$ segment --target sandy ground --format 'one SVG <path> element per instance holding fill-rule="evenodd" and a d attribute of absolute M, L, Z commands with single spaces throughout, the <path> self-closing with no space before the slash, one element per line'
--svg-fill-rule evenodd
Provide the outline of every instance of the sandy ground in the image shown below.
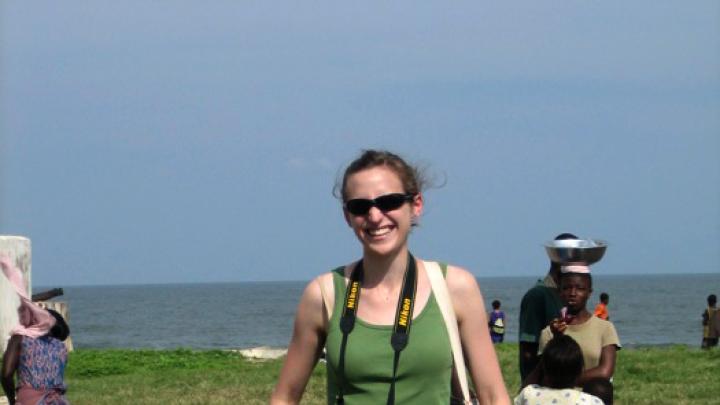
<path fill-rule="evenodd" d="M 287 353 L 287 349 L 279 348 L 274 348 L 266 346 L 262 346 L 253 348 L 237 350 L 231 350 L 231 351 L 240 353 L 244 357 L 250 359 L 258 360 L 271 359 L 275 359 L 283 356 Z"/>

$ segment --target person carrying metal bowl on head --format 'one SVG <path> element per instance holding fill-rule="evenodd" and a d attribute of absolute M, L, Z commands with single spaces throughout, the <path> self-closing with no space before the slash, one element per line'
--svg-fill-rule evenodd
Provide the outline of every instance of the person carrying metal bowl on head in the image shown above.
<path fill-rule="evenodd" d="M 560 276 L 560 270 L 561 264 L 551 260 L 549 269 L 544 279 L 540 281 L 525 293 L 521 302 L 519 320 L 519 366 L 522 382 L 534 370 L 537 364 L 540 333 L 559 313 L 562 306 L 558 288 Z M 570 233 L 562 233 L 556 237 L 554 241 L 569 240 L 577 240 L 578 237 Z"/>
<path fill-rule="evenodd" d="M 270 402 L 274 405 L 299 403 L 311 374 L 323 348 L 327 348 L 327 404 L 426 404 L 447 405 L 452 395 L 453 358 L 448 330 L 430 280 L 441 272 L 436 263 L 424 262 L 409 253 L 409 234 L 424 209 L 423 180 L 417 169 L 395 154 L 385 151 L 366 150 L 347 167 L 339 189 L 344 219 L 358 240 L 362 253 L 360 259 L 318 277 L 308 284 L 298 305 L 293 334 L 284 365 Z M 487 330 L 487 319 L 482 297 L 475 277 L 463 268 L 442 264 L 446 284 L 450 294 L 471 379 L 482 404 L 510 404 L 496 355 Z"/>
<path fill-rule="evenodd" d="M 574 338 L 582 349 L 584 364 L 584 369 L 577 383 L 580 386 L 589 381 L 595 379 L 611 380 L 615 369 L 616 359 L 616 353 L 621 347 L 618 335 L 613 324 L 609 321 L 603 320 L 593 315 L 587 308 L 587 303 L 592 293 L 592 279 L 589 266 L 579 262 L 579 264 L 568 264 L 561 267 L 560 286 L 560 293 L 564 306 L 561 316 L 555 319 L 541 333 L 539 352 L 541 353 L 546 345 L 555 335 L 564 334 Z M 529 384 L 542 377 L 538 375 L 539 366 L 528 378 Z"/>

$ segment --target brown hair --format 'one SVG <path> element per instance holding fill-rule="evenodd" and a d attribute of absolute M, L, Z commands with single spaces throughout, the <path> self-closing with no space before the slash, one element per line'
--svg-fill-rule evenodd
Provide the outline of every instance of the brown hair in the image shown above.
<path fill-rule="evenodd" d="M 332 193 L 337 197 L 341 198 L 343 202 L 347 201 L 347 197 L 346 190 L 348 178 L 354 174 L 364 170 L 380 166 L 386 167 L 394 172 L 399 178 L 403 186 L 405 193 L 416 195 L 422 192 L 427 183 L 427 180 L 424 175 L 424 170 L 409 164 L 401 157 L 391 152 L 383 150 L 363 150 L 360 156 L 351 162 L 345 170 L 343 175 L 341 184 L 336 183 Z"/>

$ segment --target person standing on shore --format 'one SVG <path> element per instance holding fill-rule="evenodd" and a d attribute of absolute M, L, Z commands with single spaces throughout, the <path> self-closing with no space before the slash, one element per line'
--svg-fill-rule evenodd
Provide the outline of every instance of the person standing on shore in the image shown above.
<path fill-rule="evenodd" d="M 293 333 L 286 359 L 270 401 L 272 405 L 299 404 L 309 378 L 323 348 L 327 348 L 327 404 L 448 404 L 451 397 L 452 355 L 447 330 L 430 284 L 424 263 L 409 253 L 408 238 L 412 227 L 423 212 L 424 202 L 422 191 L 423 180 L 418 170 L 391 152 L 368 150 L 348 166 L 338 189 L 342 203 L 344 218 L 361 245 L 363 258 L 318 277 L 308 284 L 298 306 Z M 497 357 L 489 337 L 482 296 L 474 276 L 462 268 L 444 264 L 447 286 L 457 318 L 459 332 L 472 381 L 482 404 L 509 404 L 509 398 L 502 377 Z"/>
<path fill-rule="evenodd" d="M 716 307 L 717 299 L 715 294 L 712 294 L 707 297 L 707 302 L 708 306 L 702 314 L 703 336 L 701 347 L 705 350 L 718 345 L 720 330 L 720 313 Z"/>
<path fill-rule="evenodd" d="M 539 280 L 537 284 L 525 293 L 520 306 L 519 327 L 519 368 L 522 381 L 537 367 L 540 333 L 551 321 L 559 315 L 562 306 L 558 289 L 560 273 L 560 264 L 551 261 L 549 270 L 544 280 Z M 554 238 L 557 240 L 578 239 L 575 235 L 568 233 L 563 233 Z"/>
<path fill-rule="evenodd" d="M 492 303 L 493 311 L 489 315 L 489 320 L 488 324 L 490 332 L 491 339 L 494 344 L 501 343 L 504 341 L 505 328 L 505 324 L 506 320 L 505 313 L 500 309 L 501 305 L 500 300 L 494 300 Z"/>
<path fill-rule="evenodd" d="M 600 294 L 600 302 L 596 306 L 594 311 L 594 315 L 601 319 L 605 320 L 609 320 L 609 314 L 607 308 L 608 303 L 609 305 L 609 295 L 604 292 Z"/>

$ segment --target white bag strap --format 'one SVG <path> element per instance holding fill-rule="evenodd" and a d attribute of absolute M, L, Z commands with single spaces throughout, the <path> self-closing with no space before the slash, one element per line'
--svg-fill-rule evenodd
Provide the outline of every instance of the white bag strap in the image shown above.
<path fill-rule="evenodd" d="M 331 314 L 326 290 L 323 282 L 322 277 L 318 277 L 317 282 L 319 286 L 322 298 L 324 308 L 325 308 L 327 315 L 327 319 L 329 320 L 330 319 L 332 314 Z"/>
<path fill-rule="evenodd" d="M 432 262 L 424 261 L 424 266 L 431 285 L 432 289 L 446 325 L 452 349 L 455 366 L 465 403 L 471 403 L 470 398 L 464 358 L 459 333 L 456 316 L 452 304 L 450 295 L 440 267 L 437 262 Z"/>

